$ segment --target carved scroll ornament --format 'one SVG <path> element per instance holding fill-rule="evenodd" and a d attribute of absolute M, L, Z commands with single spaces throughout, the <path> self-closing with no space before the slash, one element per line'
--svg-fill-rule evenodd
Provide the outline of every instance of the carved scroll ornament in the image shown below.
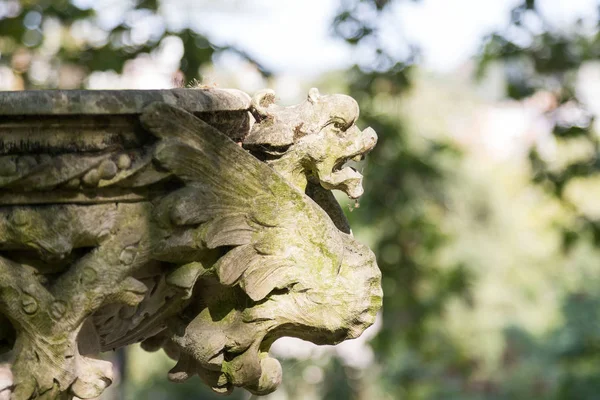
<path fill-rule="evenodd" d="M 363 157 L 376 144 L 377 137 L 371 129 L 360 131 L 355 124 L 359 111 L 355 100 L 343 95 L 322 96 L 313 88 L 306 102 L 294 107 L 276 106 L 273 91 L 262 91 L 252 98 L 236 90 L 177 89 L 168 91 L 51 91 L 0 93 L 0 350 L 13 354 L 11 392 L 14 399 L 96 398 L 112 382 L 111 365 L 93 355 L 139 342 L 149 352 L 161 348 L 178 362 L 168 375 L 172 381 L 183 381 L 196 374 L 216 392 L 229 393 L 237 386 L 259 395 L 273 392 L 281 380 L 281 364 L 267 353 L 272 343 L 281 336 L 293 336 L 319 344 L 333 344 L 358 336 L 372 323 L 381 305 L 380 274 L 372 251 L 354 239 L 331 189 L 340 189 L 354 199 L 362 194 L 361 174 L 343 165 L 349 160 Z"/>

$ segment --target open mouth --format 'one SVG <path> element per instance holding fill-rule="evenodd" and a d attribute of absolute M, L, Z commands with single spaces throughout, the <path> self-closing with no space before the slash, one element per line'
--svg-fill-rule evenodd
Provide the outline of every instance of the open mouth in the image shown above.
<path fill-rule="evenodd" d="M 347 194 L 350 198 L 355 199 L 359 197 L 363 194 L 362 182 L 363 176 L 354 167 L 345 165 L 348 161 L 340 163 L 332 169 L 331 173 L 325 176 L 320 176 L 319 178 L 322 187 L 328 190 L 337 189 Z"/>
<path fill-rule="evenodd" d="M 372 128 L 366 128 L 361 134 L 360 145 L 360 149 L 356 151 L 344 156 L 337 160 L 332 170 L 332 173 L 340 172 L 346 168 L 350 168 L 354 171 L 358 173 L 352 164 L 353 163 L 357 163 L 363 161 L 368 153 L 374 148 L 377 142 L 377 136 Z"/>
<path fill-rule="evenodd" d="M 351 163 L 357 163 L 362 161 L 366 158 L 364 153 L 358 153 L 343 158 L 338 161 L 334 166 L 332 170 L 332 172 L 338 172 L 344 169 L 345 168 L 350 168 L 356 171 L 356 168 L 352 165 L 348 165 Z"/>

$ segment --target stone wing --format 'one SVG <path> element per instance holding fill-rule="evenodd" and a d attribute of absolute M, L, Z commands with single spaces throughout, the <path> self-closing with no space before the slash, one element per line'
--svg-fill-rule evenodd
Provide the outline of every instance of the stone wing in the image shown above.
<path fill-rule="evenodd" d="M 151 132 L 162 139 L 155 151 L 154 158 L 158 163 L 185 183 L 185 188 L 175 192 L 158 207 L 157 214 L 163 218 L 163 223 L 179 226 L 198 226 L 197 231 L 202 245 L 209 249 L 220 247 L 230 250 L 213 266 L 221 283 L 228 286 L 239 284 L 252 300 L 260 301 L 273 290 L 287 288 L 298 283 L 302 275 L 313 274 L 311 267 L 317 266 L 323 277 L 333 275 L 340 264 L 343 250 L 342 239 L 327 214 L 307 196 L 291 186 L 283 178 L 267 165 L 258 160 L 217 130 L 184 110 L 162 103 L 154 103 L 141 116 L 142 124 Z"/>

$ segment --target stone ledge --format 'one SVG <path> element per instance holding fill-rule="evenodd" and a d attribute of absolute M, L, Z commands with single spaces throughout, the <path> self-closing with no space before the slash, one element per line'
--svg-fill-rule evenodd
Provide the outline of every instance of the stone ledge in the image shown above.
<path fill-rule="evenodd" d="M 155 90 L 37 90 L 29 91 L 0 91 L 0 116 L 46 115 L 106 115 L 141 114 L 144 108 L 153 102 L 162 102 L 183 108 L 193 113 L 198 113 L 218 111 L 237 111 L 248 110 L 250 106 L 250 97 L 244 92 L 233 89 L 183 89 Z"/>

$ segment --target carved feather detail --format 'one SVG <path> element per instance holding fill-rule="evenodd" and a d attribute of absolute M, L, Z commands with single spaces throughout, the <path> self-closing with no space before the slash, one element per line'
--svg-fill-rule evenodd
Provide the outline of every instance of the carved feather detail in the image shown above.
<path fill-rule="evenodd" d="M 267 356 L 268 345 L 280 335 L 292 335 L 318 343 L 332 344 L 359 334 L 372 323 L 381 304 L 380 274 L 371 251 L 348 234 L 340 231 L 324 209 L 268 165 L 258 160 L 216 129 L 184 110 L 162 103 L 154 103 L 140 116 L 143 126 L 160 139 L 153 157 L 158 164 L 184 182 L 186 186 L 171 193 L 155 205 L 154 219 L 166 230 L 193 229 L 196 248 L 222 250 L 220 257 L 209 268 L 218 280 L 212 283 L 201 283 L 196 302 L 186 309 L 186 318 L 163 345 L 165 349 L 176 347 L 179 361 L 170 378 L 179 381 L 196 374 L 216 391 L 226 393 L 234 386 L 242 386 L 254 393 L 265 394 L 274 390 L 281 378 L 281 369 L 277 361 Z M 182 240 L 169 237 L 177 247 Z"/>
<path fill-rule="evenodd" d="M 171 210 L 171 222 L 177 224 L 204 223 L 204 240 L 208 247 L 237 246 L 215 264 L 215 270 L 222 284 L 229 285 L 239 284 L 254 301 L 263 300 L 273 289 L 289 287 L 297 282 L 293 275 L 298 275 L 308 259 L 319 256 L 321 266 L 333 272 L 338 265 L 342 250 L 339 233 L 324 211 L 309 198 L 291 186 L 273 170 L 250 155 L 217 130 L 185 111 L 163 103 L 155 103 L 140 117 L 145 127 L 164 140 L 156 146 L 155 158 L 162 166 L 190 184 L 183 192 L 172 195 L 180 200 Z M 328 240 L 327 244 L 320 243 L 323 239 Z"/>

